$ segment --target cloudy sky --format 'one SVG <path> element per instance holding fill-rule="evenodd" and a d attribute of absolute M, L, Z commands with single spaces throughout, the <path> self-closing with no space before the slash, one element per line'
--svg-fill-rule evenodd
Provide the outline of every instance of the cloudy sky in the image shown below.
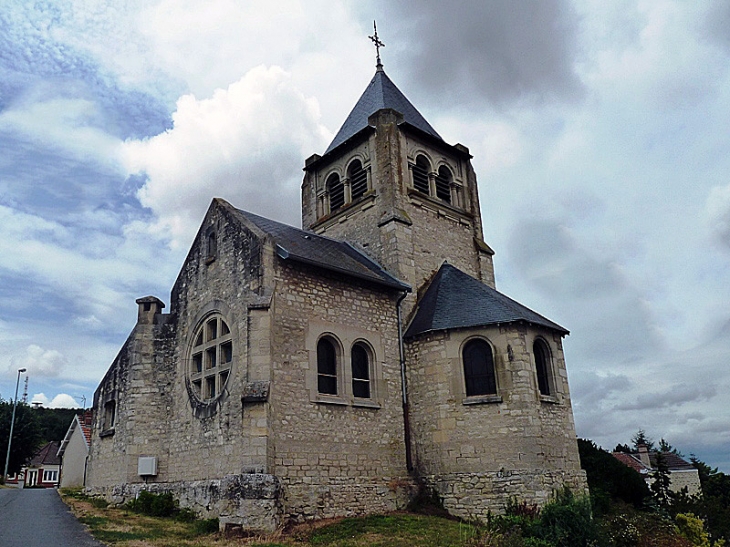
<path fill-rule="evenodd" d="M 32 3 L 6 0 L 0 10 L 0 355 L 0 397 L 12 399 L 18 367 L 28 368 L 28 398 L 55 407 L 89 404 L 95 387 L 136 321 L 135 298 L 154 294 L 169 303 L 169 290 L 212 196 L 222 197 L 241 208 L 299 226 L 299 189 L 305 157 L 323 152 L 374 73 L 374 49 L 367 38 L 377 18 L 386 72 L 448 142 L 469 145 L 479 180 L 486 241 L 494 248 L 498 289 L 571 329 L 565 344 L 578 433 L 609 449 L 641 429 L 730 473 L 730 132 L 730 4 L 724 1 L 620 0 L 543 1 L 423 0 L 416 11 L 409 1 L 233 0 L 53 0 Z"/>

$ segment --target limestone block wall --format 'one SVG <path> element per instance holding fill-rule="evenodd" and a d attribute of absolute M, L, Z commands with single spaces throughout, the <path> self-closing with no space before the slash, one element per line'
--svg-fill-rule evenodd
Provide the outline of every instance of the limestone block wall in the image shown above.
<path fill-rule="evenodd" d="M 564 484 L 581 491 L 586 487 L 580 466 L 560 336 L 546 330 L 539 330 L 515 324 L 428 334 L 407 342 L 408 382 L 417 470 L 426 483 L 435 487 L 448 510 L 459 516 L 470 517 L 502 510 L 510 495 L 532 503 L 544 503 L 555 488 Z M 466 397 L 461 352 L 464 343 L 475 336 L 488 341 L 493 349 L 498 395 L 486 397 Z M 531 349 L 535 336 L 539 336 L 551 346 L 553 390 L 549 397 L 540 396 Z"/>
<path fill-rule="evenodd" d="M 396 312 L 397 293 L 372 287 L 366 288 L 305 267 L 281 264 L 272 306 L 276 309 L 273 330 L 274 345 L 272 362 L 270 450 L 273 455 L 272 473 L 279 477 L 282 485 L 282 504 L 285 518 L 296 520 L 371 513 L 405 507 L 412 488 L 406 469 L 398 351 Z M 336 342 L 338 350 L 338 389 L 336 395 L 322 395 L 317 390 L 317 342 L 324 335 Z M 371 350 L 371 398 L 359 399 L 353 396 L 350 351 L 355 342 L 365 343 Z"/>
<path fill-rule="evenodd" d="M 686 487 L 689 495 L 695 495 L 701 493 L 701 485 L 698 470 L 696 469 L 688 469 L 686 470 L 672 470 L 670 474 L 670 490 L 674 492 L 679 492 Z"/>

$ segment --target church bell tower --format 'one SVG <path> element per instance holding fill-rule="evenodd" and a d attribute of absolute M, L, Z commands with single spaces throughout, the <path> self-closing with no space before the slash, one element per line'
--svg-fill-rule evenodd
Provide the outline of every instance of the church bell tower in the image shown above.
<path fill-rule="evenodd" d="M 324 154 L 312 156 L 306 160 L 302 194 L 302 228 L 327 236 L 348 241 L 377 261 L 393 275 L 410 284 L 416 291 L 446 261 L 494 288 L 493 252 L 483 239 L 477 182 L 468 148 L 460 144 L 447 144 L 384 72 L 379 55 L 375 74 Z"/>

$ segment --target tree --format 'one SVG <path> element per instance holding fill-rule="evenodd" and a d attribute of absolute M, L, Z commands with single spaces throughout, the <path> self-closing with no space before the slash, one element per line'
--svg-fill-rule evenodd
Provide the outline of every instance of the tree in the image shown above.
<path fill-rule="evenodd" d="M 670 484 L 671 480 L 670 473 L 666 458 L 662 452 L 656 452 L 656 469 L 652 474 L 652 483 L 650 488 L 656 501 L 660 507 L 666 508 L 670 504 L 671 498 Z"/>
<path fill-rule="evenodd" d="M 586 472 L 587 479 L 595 510 L 607 510 L 611 500 L 621 500 L 637 507 L 641 506 L 644 500 L 650 496 L 650 492 L 644 480 L 638 472 L 622 463 L 606 451 L 598 447 L 591 440 L 578 439 L 578 443 L 581 466 Z"/>
<path fill-rule="evenodd" d="M 635 451 L 639 451 L 638 450 L 639 445 L 645 445 L 649 451 L 654 450 L 654 442 L 651 438 L 647 436 L 645 430 L 639 429 L 634 435 L 631 439 Z"/>
<path fill-rule="evenodd" d="M 15 418 L 8 470 L 9 474 L 17 473 L 25 463 L 36 451 L 41 440 L 38 426 L 34 412 L 27 404 L 21 402 L 17 405 Z M 8 443 L 13 407 L 13 402 L 0 401 L 0 454 L 2 458 L 2 469 L 4 469 L 4 464 L 7 453 Z"/>

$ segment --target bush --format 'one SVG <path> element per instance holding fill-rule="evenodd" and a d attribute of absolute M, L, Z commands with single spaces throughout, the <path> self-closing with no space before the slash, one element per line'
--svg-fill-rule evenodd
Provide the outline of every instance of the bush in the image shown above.
<path fill-rule="evenodd" d="M 128 502 L 125 507 L 131 511 L 149 516 L 162 517 L 170 517 L 174 516 L 180 511 L 177 503 L 174 499 L 172 493 L 168 493 L 156 494 L 145 491 L 140 491 L 137 498 Z"/>
<path fill-rule="evenodd" d="M 534 530 L 531 535 L 544 540 L 558 547 L 588 547 L 597 537 L 597 531 L 591 515 L 591 505 L 589 497 L 575 497 L 567 487 L 561 491 L 558 491 L 552 501 L 545 505 L 542 509 Z"/>

